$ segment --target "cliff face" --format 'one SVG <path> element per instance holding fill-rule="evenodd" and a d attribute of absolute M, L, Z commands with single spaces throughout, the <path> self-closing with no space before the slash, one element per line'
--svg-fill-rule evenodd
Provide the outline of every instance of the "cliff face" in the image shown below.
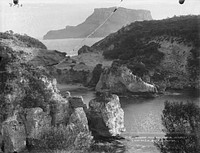
<path fill-rule="evenodd" d="M 75 38 L 81 38 L 85 37 L 91 33 L 94 30 L 102 23 L 106 20 L 105 19 L 116 9 L 113 7 L 111 8 L 103 8 L 95 9 L 92 15 L 87 18 L 84 22 L 76 26 L 68 26 L 67 25 L 65 29 L 55 30 L 50 31 L 42 38 L 47 39 L 54 39 Z M 144 10 L 135 10 L 123 8 L 120 7 L 113 15 L 97 32 L 92 35 L 92 37 L 104 37 L 111 33 L 115 32 L 121 28 L 121 27 L 131 23 L 132 22 L 137 21 L 150 20 L 152 19 L 150 11 Z"/>

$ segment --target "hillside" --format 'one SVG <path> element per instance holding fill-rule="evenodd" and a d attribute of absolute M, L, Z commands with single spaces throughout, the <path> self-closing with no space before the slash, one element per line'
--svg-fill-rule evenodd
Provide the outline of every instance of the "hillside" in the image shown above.
<path fill-rule="evenodd" d="M 85 37 L 91 33 L 94 30 L 102 23 L 106 20 L 106 18 L 116 9 L 113 7 L 109 8 L 95 8 L 93 14 L 88 17 L 84 22 L 76 26 L 68 26 L 67 25 L 65 29 L 56 30 L 52 30 L 47 33 L 43 38 L 44 39 L 55 39 L 76 38 L 81 38 Z M 135 21 L 151 20 L 152 19 L 150 11 L 144 10 L 138 10 L 128 9 L 120 7 L 102 27 L 95 33 L 90 37 L 104 37 L 111 33 L 115 32 L 121 28 L 122 27 Z"/>
<path fill-rule="evenodd" d="M 199 79 L 200 73 L 199 69 L 200 47 L 200 39 L 199 35 L 200 27 L 200 16 L 182 16 L 180 17 L 175 17 L 162 20 L 153 20 L 149 21 L 137 22 L 131 24 L 108 36 L 104 39 L 94 44 L 90 49 L 93 50 L 97 50 L 103 54 L 105 59 L 118 60 L 122 65 L 124 64 L 128 66 L 132 71 L 136 75 L 148 80 L 150 82 L 154 83 L 158 86 L 166 88 L 174 88 L 195 87 L 199 88 Z"/>

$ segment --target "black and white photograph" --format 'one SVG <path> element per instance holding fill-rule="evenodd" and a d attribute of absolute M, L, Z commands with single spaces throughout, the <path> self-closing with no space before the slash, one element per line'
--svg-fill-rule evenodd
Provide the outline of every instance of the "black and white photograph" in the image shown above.
<path fill-rule="evenodd" d="M 200 0 L 0 0 L 0 153 L 200 153 Z"/>

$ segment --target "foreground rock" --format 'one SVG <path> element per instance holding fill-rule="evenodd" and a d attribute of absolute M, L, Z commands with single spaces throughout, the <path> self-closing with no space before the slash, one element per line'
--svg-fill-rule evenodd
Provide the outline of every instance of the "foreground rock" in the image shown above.
<path fill-rule="evenodd" d="M 1 145 L 2 151 L 6 153 L 17 152 L 24 150 L 26 146 L 26 137 L 25 128 L 24 124 L 20 121 L 19 120 L 17 115 L 12 116 L 14 117 L 9 117 L 2 125 L 2 130 L 1 128 L 2 136 L 2 143 Z"/>
<path fill-rule="evenodd" d="M 98 97 L 94 99 L 89 102 L 89 110 L 88 114 L 89 124 L 90 130 L 91 130 L 94 137 L 97 138 L 101 137 L 105 137 L 109 138 L 110 137 L 114 137 L 120 135 L 121 133 L 125 131 L 124 122 L 124 113 L 122 109 L 119 101 L 119 97 L 116 95 L 112 95 L 105 93 L 97 96 Z"/>
<path fill-rule="evenodd" d="M 105 69 L 100 78 L 99 81 L 96 86 L 96 91 L 109 91 L 113 93 L 122 94 L 124 94 L 128 92 L 135 93 L 141 92 L 143 93 L 148 92 L 153 93 L 157 92 L 157 90 L 155 86 L 145 82 L 140 78 L 132 74 L 132 73 L 127 67 L 123 66 L 116 66 L 113 64 L 111 68 Z"/>
<path fill-rule="evenodd" d="M 69 97 L 70 104 L 67 100 L 66 103 L 56 101 L 58 102 L 54 107 L 50 107 L 50 109 L 48 112 L 44 112 L 41 108 L 30 108 L 22 110 L 18 109 L 15 114 L 2 123 L 1 147 L 3 147 L 5 153 L 15 152 L 19 152 L 29 148 L 38 149 L 42 149 L 47 148 L 52 144 L 47 143 L 52 141 L 48 136 L 48 132 L 53 132 L 51 131 L 59 132 L 59 130 L 64 130 L 66 133 L 62 133 L 67 137 L 67 143 L 71 142 L 70 143 L 71 147 L 76 150 L 83 150 L 89 148 L 93 138 L 90 131 L 89 132 L 88 121 L 85 112 L 86 106 L 83 102 L 82 97 Z M 55 144 L 61 141 L 59 137 L 55 137 Z M 55 129 L 55 124 L 58 127 L 62 127 L 61 129 L 59 128 Z M 56 143 L 56 138 L 58 139 Z"/>
<path fill-rule="evenodd" d="M 69 135 L 73 138 L 71 138 L 72 144 L 74 144 L 74 148 L 80 150 L 82 150 L 90 147 L 91 142 L 93 138 L 90 131 L 89 132 L 88 122 L 84 109 L 82 107 L 78 107 L 74 109 L 73 114 L 72 112 L 69 122 L 68 127 L 70 130 L 68 131 L 72 134 Z"/>

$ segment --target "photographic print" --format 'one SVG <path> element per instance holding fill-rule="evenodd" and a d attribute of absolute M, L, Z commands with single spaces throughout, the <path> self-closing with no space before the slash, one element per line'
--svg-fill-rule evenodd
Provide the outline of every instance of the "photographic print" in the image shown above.
<path fill-rule="evenodd" d="M 0 153 L 139 153 L 200 153 L 200 0 L 0 0 Z"/>

